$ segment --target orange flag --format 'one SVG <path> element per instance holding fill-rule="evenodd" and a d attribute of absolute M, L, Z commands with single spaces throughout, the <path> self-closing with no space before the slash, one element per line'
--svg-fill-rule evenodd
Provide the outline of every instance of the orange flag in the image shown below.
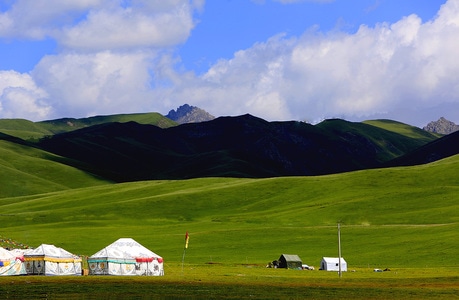
<path fill-rule="evenodd" d="M 185 237 L 185 249 L 189 248 L 188 247 L 189 239 L 189 235 L 187 230 Z"/>

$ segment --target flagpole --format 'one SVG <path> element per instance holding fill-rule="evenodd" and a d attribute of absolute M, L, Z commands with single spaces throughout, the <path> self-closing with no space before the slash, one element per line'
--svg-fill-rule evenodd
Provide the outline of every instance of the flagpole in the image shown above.
<path fill-rule="evenodd" d="M 184 248 L 182 259 L 182 273 L 183 275 L 184 265 L 184 261 L 186 250 L 186 248 Z"/>
<path fill-rule="evenodd" d="M 182 259 L 182 275 L 183 273 L 184 263 L 185 253 L 186 255 L 186 250 L 188 247 L 189 239 L 189 235 L 187 230 L 186 233 L 185 238 L 185 242 L 184 249 Z"/>
<path fill-rule="evenodd" d="M 339 276 L 341 279 L 342 275 L 341 260 L 341 247 L 340 230 L 340 223 L 338 223 L 338 248 L 339 264 Z"/>

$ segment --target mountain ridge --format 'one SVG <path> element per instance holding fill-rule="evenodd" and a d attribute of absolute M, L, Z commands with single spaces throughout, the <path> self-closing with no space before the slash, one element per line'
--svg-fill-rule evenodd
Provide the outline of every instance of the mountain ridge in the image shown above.
<path fill-rule="evenodd" d="M 372 168 L 425 163 L 456 154 L 457 150 L 442 152 L 442 148 L 448 148 L 448 139 L 437 139 L 440 135 L 427 132 L 419 128 L 391 120 L 372 120 L 361 122 L 351 122 L 339 119 L 329 119 L 314 125 L 297 121 L 267 121 L 249 114 L 232 117 L 221 117 L 205 122 L 179 124 L 157 113 L 151 114 L 116 115 L 77 119 L 79 128 L 68 125 L 69 119 L 61 119 L 35 123 L 23 120 L 4 120 L 0 124 L 0 132 L 20 133 L 16 135 L 0 134 L 0 139 L 54 153 L 53 159 L 65 164 L 110 181 L 119 182 L 158 179 L 183 179 L 205 177 L 233 177 L 260 178 L 286 176 L 305 176 L 331 174 Z M 419 149 L 426 152 L 427 159 L 408 158 Z M 37 137 L 25 140 L 17 137 L 28 134 L 36 130 Z M 158 127 L 157 120 L 169 120 L 171 126 Z"/>
<path fill-rule="evenodd" d="M 204 177 L 264 177 L 318 175 L 337 173 L 378 167 L 384 162 L 413 150 L 426 143 L 426 141 L 406 136 L 367 124 L 350 122 L 342 120 L 328 120 L 316 125 L 296 121 L 272 122 L 247 114 L 234 117 L 220 117 L 210 121 L 197 123 L 189 123 L 166 128 L 132 122 L 122 123 L 108 123 L 59 134 L 41 140 L 37 145 L 44 150 L 91 165 L 109 179 L 117 181 L 130 181 L 156 179 L 178 179 Z M 431 140 L 437 139 L 432 135 Z"/>

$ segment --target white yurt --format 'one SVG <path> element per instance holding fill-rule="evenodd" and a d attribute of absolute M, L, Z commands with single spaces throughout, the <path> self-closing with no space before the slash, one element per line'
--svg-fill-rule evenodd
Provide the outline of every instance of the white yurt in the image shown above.
<path fill-rule="evenodd" d="M 27 274 L 32 275 L 81 275 L 82 269 L 82 261 L 81 257 L 75 255 L 61 248 L 47 244 L 43 244 L 24 254 L 24 258 Z"/>
<path fill-rule="evenodd" d="M 136 275 L 159 276 L 164 275 L 163 262 L 163 258 L 143 246 L 131 238 L 121 238 L 107 246 L 88 258 L 89 274 L 92 275 Z"/>
<path fill-rule="evenodd" d="M 26 271 L 22 256 L 17 256 L 13 253 L 1 247 L 0 248 L 0 276 L 27 275 Z"/>

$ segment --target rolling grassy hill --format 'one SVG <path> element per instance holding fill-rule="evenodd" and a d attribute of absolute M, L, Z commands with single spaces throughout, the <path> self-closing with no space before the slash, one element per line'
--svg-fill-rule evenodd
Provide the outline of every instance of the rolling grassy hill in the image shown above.
<path fill-rule="evenodd" d="M 0 119 L 0 132 L 4 133 L 11 136 L 17 137 L 23 139 L 38 139 L 44 136 L 48 135 L 52 135 L 53 133 L 39 124 L 28 120 L 22 119 Z"/>
<path fill-rule="evenodd" d="M 37 122 L 43 127 L 54 133 L 59 133 L 66 132 L 101 124 L 117 122 L 121 123 L 134 122 L 141 124 L 145 124 L 154 125 L 161 128 L 166 128 L 175 126 L 178 124 L 158 113 L 133 113 L 131 114 L 120 114 L 82 118 L 77 119 L 73 118 L 66 118 Z"/>
<path fill-rule="evenodd" d="M 362 123 L 370 125 L 384 129 L 407 136 L 407 137 L 416 138 L 428 142 L 432 141 L 432 132 L 427 131 L 420 128 L 403 123 L 397 121 L 386 119 L 378 119 L 376 120 L 367 120 L 362 122 Z M 435 136 L 440 137 L 443 135 L 434 133 Z"/>
<path fill-rule="evenodd" d="M 350 122 L 339 119 L 330 119 L 320 123 L 316 126 L 324 129 L 336 138 L 340 138 L 349 142 L 355 151 L 362 151 L 362 145 L 367 147 L 372 150 L 375 154 L 374 160 L 379 163 L 388 161 L 412 151 L 417 148 L 435 140 L 437 136 L 416 127 L 390 120 L 373 120 L 362 122 Z"/>
<path fill-rule="evenodd" d="M 165 128 L 178 125 L 177 123 L 165 117 L 158 113 L 138 113 L 136 114 L 121 114 L 102 116 L 98 116 L 83 118 L 66 118 L 37 122 L 21 119 L 0 119 L 0 132 L 26 140 L 35 140 L 43 137 L 65 132 L 67 132 L 100 124 L 116 122 L 124 123 L 125 122 L 136 122 L 140 124 L 148 124 L 157 126 L 161 128 Z"/>
<path fill-rule="evenodd" d="M 413 167 L 378 169 L 323 176 L 266 178 L 267 179 L 207 178 L 184 180 L 146 181 L 78 188 L 27 196 L 5 197 L 0 199 L 1 234 L 33 246 L 43 243 L 55 244 L 75 253 L 90 255 L 120 237 L 132 237 L 165 258 L 167 271 L 167 262 L 181 262 L 185 231 L 190 232 L 190 244 L 185 261 L 190 264 L 220 263 L 225 264 L 264 264 L 279 257 L 281 253 L 299 254 L 304 263 L 317 266 L 322 256 L 337 256 L 337 221 L 342 222 L 342 250 L 350 268 L 436 267 L 458 267 L 459 245 L 457 234 L 459 227 L 458 178 L 459 159 L 457 155 L 431 164 Z"/>
<path fill-rule="evenodd" d="M 95 175 L 67 165 L 70 164 L 70 160 L 36 148 L 16 138 L 2 134 L 0 134 L 0 197 L 28 195 L 58 191 L 81 187 L 89 187 L 110 182 Z M 83 168 L 83 164 L 76 162 L 74 164 Z"/>

